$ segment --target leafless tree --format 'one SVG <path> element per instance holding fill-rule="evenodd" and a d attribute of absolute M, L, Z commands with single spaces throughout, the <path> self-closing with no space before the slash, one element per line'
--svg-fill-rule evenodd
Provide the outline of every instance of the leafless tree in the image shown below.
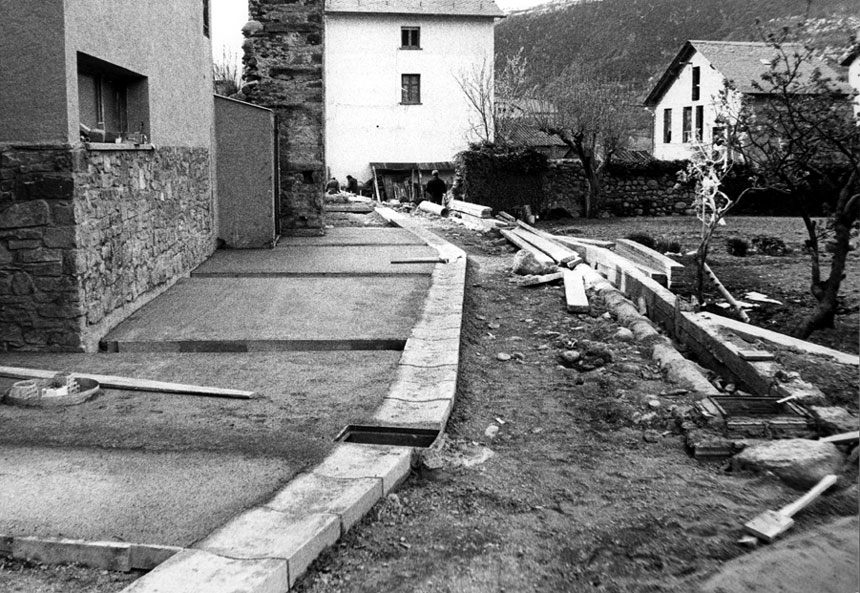
<path fill-rule="evenodd" d="M 833 326 L 841 283 L 844 278 L 852 231 L 860 212 L 860 127 L 851 114 L 852 93 L 843 85 L 822 75 L 812 48 L 790 41 L 803 36 L 803 24 L 796 29 L 784 29 L 781 33 L 765 35 L 774 55 L 767 72 L 756 85 L 757 98 L 740 104 L 724 98 L 723 105 L 728 130 L 735 148 L 755 174 L 756 187 L 780 192 L 797 203 L 808 235 L 806 243 L 811 260 L 811 293 L 818 301 L 815 310 L 795 330 L 796 335 L 805 338 L 818 329 Z M 817 223 L 813 216 L 823 208 L 816 190 L 822 188 L 830 194 L 830 213 L 824 225 Z M 822 239 L 829 232 L 830 270 L 825 278 L 822 270 Z"/>
<path fill-rule="evenodd" d="M 532 114 L 533 119 L 541 130 L 560 139 L 571 148 L 581 161 L 588 185 L 588 191 L 584 198 L 583 210 L 586 217 L 596 216 L 599 212 L 601 201 L 601 174 L 619 148 L 623 148 L 634 123 L 632 105 L 636 102 L 630 88 L 621 82 L 603 79 L 583 64 L 572 64 L 560 76 L 538 90 L 537 97 L 544 107 Z"/>

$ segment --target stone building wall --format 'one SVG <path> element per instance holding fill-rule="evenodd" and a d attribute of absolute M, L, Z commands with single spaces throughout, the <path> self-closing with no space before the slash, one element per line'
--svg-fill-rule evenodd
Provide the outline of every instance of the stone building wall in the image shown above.
<path fill-rule="evenodd" d="M 159 147 L 155 150 L 92 150 L 80 149 L 75 151 L 75 218 L 77 222 L 77 255 L 81 305 L 84 311 L 84 341 L 88 347 L 128 314 L 198 265 L 212 252 L 215 227 L 210 172 L 210 150 L 203 148 Z"/>
<path fill-rule="evenodd" d="M 280 220 L 282 234 L 324 234 L 324 219 L 323 190 L 325 178 L 324 145 L 323 34 L 324 0 L 249 0 L 249 12 L 253 20 L 243 29 L 246 39 L 243 45 L 244 76 L 243 99 L 274 110 L 278 116 L 280 177 Z"/>
<path fill-rule="evenodd" d="M 159 148 L 155 150 L 93 150 L 65 147 L 43 148 L 4 147 L 0 149 L 0 350 L 95 350 L 98 340 L 115 324 L 204 260 L 214 248 L 214 219 L 208 148 Z"/>
<path fill-rule="evenodd" d="M 72 153 L 70 147 L 0 147 L 0 351 L 45 349 L 54 350 L 80 350 L 82 311 L 77 279 L 74 185 L 72 170 Z"/>
<path fill-rule="evenodd" d="M 692 190 L 687 187 L 676 187 L 677 181 L 675 170 L 663 170 L 657 167 L 649 168 L 642 166 L 630 169 L 622 165 L 608 167 L 601 178 L 603 199 L 600 210 L 603 215 L 614 216 L 661 216 L 691 214 L 694 197 Z M 564 208 L 576 216 L 581 216 L 581 201 L 587 190 L 587 183 L 579 160 L 552 160 L 542 180 L 544 209 Z"/>

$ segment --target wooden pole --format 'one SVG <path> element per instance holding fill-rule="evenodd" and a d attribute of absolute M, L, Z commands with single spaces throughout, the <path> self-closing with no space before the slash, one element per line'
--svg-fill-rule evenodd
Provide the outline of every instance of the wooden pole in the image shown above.
<path fill-rule="evenodd" d="M 380 194 L 376 168 L 372 166 L 373 181 L 374 179 L 375 196 L 377 203 L 381 203 L 381 198 Z"/>
<path fill-rule="evenodd" d="M 729 303 L 744 323 L 749 323 L 750 321 L 749 317 L 737 301 L 719 280 L 706 262 L 704 265 L 704 270 L 717 289 Z"/>

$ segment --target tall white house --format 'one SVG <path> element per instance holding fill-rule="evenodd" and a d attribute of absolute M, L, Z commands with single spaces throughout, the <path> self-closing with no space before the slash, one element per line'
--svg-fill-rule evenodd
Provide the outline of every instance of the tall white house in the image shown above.
<path fill-rule="evenodd" d="M 720 91 L 728 80 L 734 89 L 729 98 L 731 102 L 747 100 L 763 93 L 755 85 L 768 70 L 777 53 L 769 44 L 758 42 L 737 42 L 692 40 L 686 42 L 646 98 L 645 105 L 653 112 L 653 156 L 660 160 L 683 160 L 689 158 L 696 143 L 710 144 L 723 130 L 717 120 Z M 814 64 L 804 63 L 800 73 L 801 79 L 809 77 L 816 67 L 826 79 L 837 81 L 840 76 L 824 62 L 819 61 Z"/>
<path fill-rule="evenodd" d="M 849 84 L 855 93 L 854 100 L 854 110 L 855 118 L 860 120 L 860 45 L 857 45 L 843 61 L 841 65 L 848 68 L 847 78 Z"/>
<path fill-rule="evenodd" d="M 326 164 L 331 174 L 342 180 L 348 173 L 361 180 L 371 176 L 370 162 L 410 163 L 449 161 L 476 138 L 472 132 L 476 115 L 458 84 L 459 78 L 485 66 L 492 72 L 494 51 L 494 22 L 504 15 L 492 0 L 326 0 L 324 59 Z"/>

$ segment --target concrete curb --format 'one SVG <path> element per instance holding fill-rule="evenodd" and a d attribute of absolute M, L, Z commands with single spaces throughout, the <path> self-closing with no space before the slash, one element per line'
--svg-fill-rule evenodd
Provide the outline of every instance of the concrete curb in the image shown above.
<path fill-rule="evenodd" d="M 150 570 L 184 549 L 175 546 L 151 545 L 112 541 L 92 541 L 63 538 L 53 538 L 0 536 L 0 553 L 16 559 L 33 561 L 48 564 L 77 563 L 109 570 L 125 572 L 132 570 Z"/>
<path fill-rule="evenodd" d="M 181 551 L 125 589 L 123 593 L 274 593 L 288 590 L 322 551 L 333 544 L 383 497 L 400 484 L 410 474 L 415 452 L 414 448 L 341 443 L 315 468 L 291 481 L 265 504 L 242 513 L 190 549 Z M 460 346 L 460 331 L 465 290 L 466 253 L 386 207 L 378 212 L 391 223 L 415 234 L 438 252 L 441 262 L 435 265 L 424 307 L 405 345 L 393 383 L 372 420 L 380 426 L 443 429 L 452 409 L 456 391 Z"/>

